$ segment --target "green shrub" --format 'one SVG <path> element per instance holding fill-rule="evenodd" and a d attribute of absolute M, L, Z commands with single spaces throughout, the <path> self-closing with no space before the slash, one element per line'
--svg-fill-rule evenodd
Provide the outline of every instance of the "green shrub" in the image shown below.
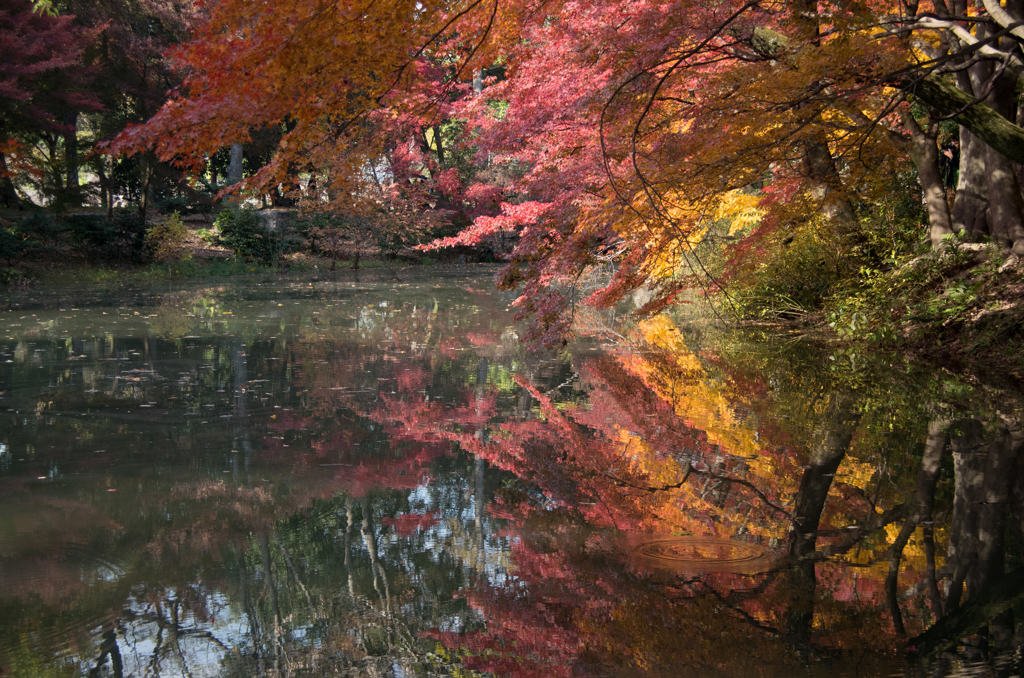
<path fill-rule="evenodd" d="M 739 280 L 733 292 L 744 315 L 767 318 L 799 316 L 817 309 L 828 292 L 842 279 L 845 272 L 844 264 L 833 243 L 829 242 L 813 224 L 804 224 L 792 229 L 789 236 L 765 248 L 757 265 Z"/>
<path fill-rule="evenodd" d="M 151 259 L 151 251 L 146 242 L 146 226 L 142 217 L 134 210 L 115 210 L 110 221 L 102 214 L 79 214 L 69 215 L 64 218 L 64 225 L 71 238 L 73 246 L 87 255 L 90 259 L 107 262 L 132 263 L 143 263 Z"/>
<path fill-rule="evenodd" d="M 220 232 L 215 228 L 200 228 L 195 232 L 202 242 L 212 246 L 217 246 L 220 242 Z"/>
<path fill-rule="evenodd" d="M 187 214 L 190 209 L 190 204 L 187 198 L 180 196 L 170 196 L 157 199 L 154 203 L 154 207 L 160 212 L 165 213 L 171 212 L 181 214 Z"/>
<path fill-rule="evenodd" d="M 17 269 L 12 267 L 0 267 L 0 283 L 9 285 L 15 283 L 24 279 L 24 275 Z"/>
<path fill-rule="evenodd" d="M 0 259 L 6 260 L 9 266 L 13 264 L 13 260 L 25 249 L 25 241 L 13 229 L 13 224 L 6 222 L 0 221 Z"/>
<path fill-rule="evenodd" d="M 221 211 L 214 222 L 220 233 L 219 243 L 231 249 L 238 257 L 256 262 L 265 266 L 272 266 L 287 249 L 285 240 L 280 233 L 267 229 L 256 211 L 245 209 L 232 209 Z"/>

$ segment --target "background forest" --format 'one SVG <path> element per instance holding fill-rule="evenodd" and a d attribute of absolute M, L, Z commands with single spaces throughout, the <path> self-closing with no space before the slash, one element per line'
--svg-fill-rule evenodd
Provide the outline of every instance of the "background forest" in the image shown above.
<path fill-rule="evenodd" d="M 19 279 L 26 264 L 76 255 L 96 263 L 163 261 L 172 276 L 189 230 L 174 214 L 211 213 L 202 235 L 255 265 L 272 266 L 291 250 L 358 264 L 360 252 L 394 258 L 438 251 L 506 261 L 498 285 L 520 291 L 516 306 L 533 321 L 530 341 L 551 346 L 566 340 L 581 307 L 611 307 L 631 295 L 644 316 L 684 302 L 710 300 L 715 310 L 743 318 L 806 320 L 848 338 L 1014 354 L 1019 326 L 1020 258 L 1024 253 L 1024 131 L 1017 83 L 1024 66 L 1024 2 L 865 2 L 668 1 L 394 0 L 341 4 L 320 0 L 181 2 L 166 0 L 36 3 L 14 0 L 0 10 L 0 198 L 4 208 L 0 244 L 8 278 Z M 249 208 L 284 209 L 288 221 L 250 214 Z"/>

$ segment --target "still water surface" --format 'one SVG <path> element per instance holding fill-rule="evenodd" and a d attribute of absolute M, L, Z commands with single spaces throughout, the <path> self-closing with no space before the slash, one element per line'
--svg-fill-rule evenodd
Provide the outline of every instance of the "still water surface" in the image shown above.
<path fill-rule="evenodd" d="M 754 337 L 678 328 L 661 318 L 571 345 L 559 354 L 527 353 L 519 339 L 507 298 L 492 290 L 488 273 L 447 272 L 315 283 L 290 281 L 12 294 L 0 318 L 0 676 L 560 676 L 1019 675 L 1024 613 L 1022 409 L 1015 383 L 768 336 Z"/>

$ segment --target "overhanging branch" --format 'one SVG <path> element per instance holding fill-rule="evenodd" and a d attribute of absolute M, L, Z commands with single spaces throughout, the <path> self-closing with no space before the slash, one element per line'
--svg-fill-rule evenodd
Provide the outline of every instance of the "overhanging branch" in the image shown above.
<path fill-rule="evenodd" d="M 1024 129 L 1011 122 L 990 107 L 958 89 L 955 85 L 939 77 L 933 75 L 922 79 L 899 82 L 897 86 L 934 108 L 941 116 L 948 117 L 956 121 L 994 149 L 1014 162 L 1024 165 Z"/>

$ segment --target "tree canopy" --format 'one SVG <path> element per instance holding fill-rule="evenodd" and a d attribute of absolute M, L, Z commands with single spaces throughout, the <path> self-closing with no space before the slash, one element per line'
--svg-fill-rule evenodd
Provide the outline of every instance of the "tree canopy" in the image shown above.
<path fill-rule="evenodd" d="M 172 51 L 173 63 L 188 75 L 165 106 L 144 125 L 128 128 L 110 147 L 116 153 L 155 151 L 160 158 L 201 174 L 210 155 L 270 127 L 281 131 L 273 158 L 241 186 L 255 192 L 289 193 L 310 204 L 408 222 L 446 214 L 460 231 L 426 247 L 477 244 L 497 237 L 515 244 L 500 283 L 523 290 L 517 304 L 537 321 L 533 338 L 552 345 L 564 336 L 578 304 L 609 306 L 640 287 L 651 295 L 641 313 L 652 313 L 694 291 L 715 292 L 759 269 L 766 254 L 807 236 L 853 252 L 872 237 L 873 220 L 905 176 L 917 176 L 934 246 L 956 230 L 1024 254 L 1024 209 L 1018 177 L 1024 131 L 1017 124 L 1016 82 L 1021 71 L 1019 4 L 913 3 L 876 0 L 848 3 L 735 0 L 709 5 L 690 0 L 445 2 L 290 0 L 266 6 L 235 0 L 212 3 L 190 41 Z M 611 262 L 615 272 L 584 292 L 580 284 L 590 271 Z"/>

